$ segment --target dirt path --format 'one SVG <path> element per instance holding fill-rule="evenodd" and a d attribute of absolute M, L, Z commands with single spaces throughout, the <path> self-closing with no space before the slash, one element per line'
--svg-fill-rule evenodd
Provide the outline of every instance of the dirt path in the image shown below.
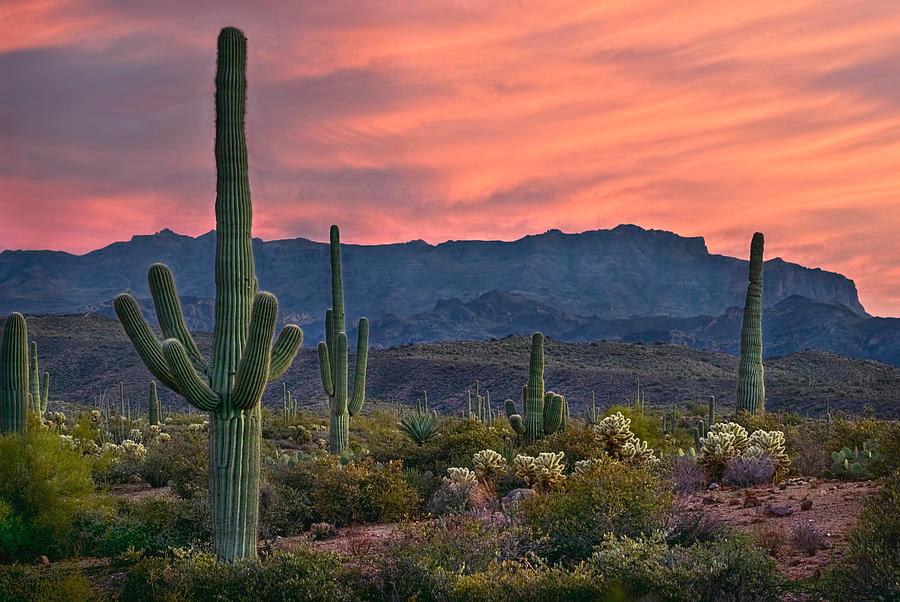
<path fill-rule="evenodd" d="M 790 579 L 802 579 L 816 576 L 823 566 L 842 556 L 848 532 L 856 523 L 865 500 L 878 490 L 874 481 L 848 482 L 803 477 L 791 479 L 778 486 L 760 486 L 743 489 L 724 488 L 696 493 L 681 499 L 680 506 L 687 511 L 699 511 L 713 520 L 753 534 L 778 560 L 779 569 Z M 812 555 L 801 549 L 795 541 L 795 530 L 802 525 L 811 525 L 822 537 L 821 548 Z"/>
<path fill-rule="evenodd" d="M 351 555 L 359 555 L 374 550 L 382 549 L 390 542 L 398 537 L 400 533 L 400 523 L 387 523 L 383 524 L 363 525 L 339 529 L 334 536 L 326 539 L 311 541 L 308 535 L 283 538 L 276 540 L 275 548 L 288 551 L 301 545 L 311 543 L 313 549 Z"/>

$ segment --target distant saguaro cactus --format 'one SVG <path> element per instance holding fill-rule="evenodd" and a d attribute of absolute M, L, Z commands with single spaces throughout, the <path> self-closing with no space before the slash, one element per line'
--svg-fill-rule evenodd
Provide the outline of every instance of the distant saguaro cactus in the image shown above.
<path fill-rule="evenodd" d="M 537 331 L 532 336 L 528 383 L 523 388 L 523 399 L 524 417 L 516 411 L 515 401 L 507 398 L 505 408 L 510 425 L 517 434 L 525 436 L 526 443 L 531 443 L 559 430 L 564 430 L 568 414 L 567 402 L 563 396 L 552 392 L 545 393 L 543 376 L 544 368 L 544 335 Z"/>
<path fill-rule="evenodd" d="M 115 299 L 115 311 L 139 354 L 154 376 L 194 406 L 209 413 L 210 462 L 210 493 L 216 550 L 219 560 L 229 561 L 256 556 L 260 465 L 261 416 L 260 403 L 266 384 L 282 375 L 290 366 L 302 342 L 302 331 L 295 325 L 286 326 L 273 346 L 272 339 L 276 327 L 277 299 L 270 293 L 258 291 L 251 237 L 252 207 L 249 184 L 245 131 L 246 79 L 246 38 L 240 30 L 228 26 L 219 33 L 215 85 L 215 155 L 217 171 L 216 198 L 215 321 L 211 362 L 204 359 L 187 327 L 171 271 L 163 263 L 150 266 L 149 283 L 164 341 L 160 342 L 142 315 L 136 298 L 124 293 Z"/>
<path fill-rule="evenodd" d="M 152 426 L 159 426 L 160 424 L 161 412 L 160 403 L 157 390 L 157 386 L 155 381 L 150 381 L 150 389 L 148 402 L 149 412 L 149 424 Z"/>
<path fill-rule="evenodd" d="M 761 322 L 763 281 L 763 259 L 764 239 L 763 234 L 757 232 L 752 237 L 749 268 L 749 282 L 743 314 L 741 337 L 741 351 L 737 390 L 737 408 L 754 414 L 765 413 L 765 395 L 764 372 L 762 357 L 763 350 Z"/>
<path fill-rule="evenodd" d="M 0 340 L 0 433 L 25 433 L 27 426 L 27 412 L 32 403 L 29 391 L 29 372 L 27 324 L 21 313 L 13 312 L 5 320 L 3 334 Z"/>
<path fill-rule="evenodd" d="M 349 446 L 349 419 L 361 410 L 365 400 L 365 385 L 368 349 L 368 320 L 364 317 L 359 319 L 357 335 L 356 360 L 352 395 L 348 390 L 348 344 L 345 326 L 345 317 L 341 269 L 340 236 L 338 226 L 332 224 L 330 232 L 330 246 L 332 297 L 332 308 L 327 310 L 325 318 L 326 341 L 319 344 L 317 349 L 323 390 L 329 398 L 330 404 L 329 448 L 332 453 L 339 454 Z"/>
<path fill-rule="evenodd" d="M 49 400 L 49 372 L 44 372 L 43 377 L 43 382 L 41 382 L 38 360 L 37 343 L 32 341 L 31 346 L 30 377 L 29 382 L 31 397 L 31 411 L 40 416 L 43 416 L 47 409 Z"/>

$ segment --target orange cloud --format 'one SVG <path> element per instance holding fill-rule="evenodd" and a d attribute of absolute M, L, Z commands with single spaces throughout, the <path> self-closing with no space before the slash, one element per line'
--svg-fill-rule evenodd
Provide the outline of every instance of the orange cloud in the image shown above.
<path fill-rule="evenodd" d="M 753 230 L 767 232 L 767 255 L 841 272 L 857 281 L 863 302 L 873 314 L 900 315 L 900 252 L 894 241 L 900 226 L 900 75 L 900 5 L 892 1 L 760 3 L 645 1 L 641 2 L 493 3 L 384 2 L 268 3 L 264 11 L 239 2 L 72 3 L 31 1 L 0 7 L 0 74 L 17 85 L 0 88 L 0 210 L 8 219 L 0 220 L 0 248 L 59 248 L 78 252 L 165 226 L 194 235 L 212 228 L 213 183 L 211 97 L 214 37 L 227 22 L 244 27 L 251 42 L 248 128 L 256 234 L 265 238 L 301 236 L 322 239 L 330 222 L 342 223 L 347 241 L 376 243 L 423 238 L 432 242 L 469 237 L 510 239 L 554 227 L 572 231 L 632 223 L 706 237 L 711 251 L 744 257 Z"/>

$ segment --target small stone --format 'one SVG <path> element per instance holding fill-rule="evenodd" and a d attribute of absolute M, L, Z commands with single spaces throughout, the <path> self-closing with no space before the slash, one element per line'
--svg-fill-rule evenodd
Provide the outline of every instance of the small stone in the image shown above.
<path fill-rule="evenodd" d="M 809 499 L 805 499 L 801 502 L 800 507 L 802 511 L 806 511 L 810 510 L 813 506 L 813 501 Z"/>
<path fill-rule="evenodd" d="M 774 516 L 783 517 L 791 515 L 793 511 L 790 506 L 770 506 L 766 508 L 766 513 Z"/>
<path fill-rule="evenodd" d="M 708 505 L 716 503 L 718 501 L 712 496 L 705 496 L 702 500 L 702 501 L 704 505 Z"/>
<path fill-rule="evenodd" d="M 760 506 L 761 504 L 760 500 L 754 496 L 750 495 L 745 498 L 743 505 L 744 508 L 751 508 Z"/>
<path fill-rule="evenodd" d="M 710 491 L 714 491 L 720 489 L 720 485 L 714 482 L 708 486 L 708 490 Z"/>
<path fill-rule="evenodd" d="M 831 549 L 833 545 L 831 541 L 827 539 L 824 539 L 821 544 L 823 549 Z"/>
<path fill-rule="evenodd" d="M 781 483 L 780 485 L 779 483 L 778 489 L 783 491 L 784 490 L 787 488 L 787 483 Z"/>
<path fill-rule="evenodd" d="M 732 506 L 737 506 L 741 504 L 741 502 L 740 500 L 736 498 L 732 498 L 729 502 L 729 505 Z"/>
<path fill-rule="evenodd" d="M 46 555 L 42 555 L 37 558 L 38 563 L 44 566 L 48 566 L 51 564 L 47 556 Z"/>

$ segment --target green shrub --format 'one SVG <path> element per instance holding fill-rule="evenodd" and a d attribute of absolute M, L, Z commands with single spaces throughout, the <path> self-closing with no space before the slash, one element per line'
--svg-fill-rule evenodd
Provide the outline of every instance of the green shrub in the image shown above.
<path fill-rule="evenodd" d="M 264 483 L 260 490 L 259 529 L 260 537 L 267 539 L 272 539 L 277 536 L 285 537 L 297 535 L 305 531 L 312 521 L 312 511 L 310 499 L 310 491 L 306 489 L 300 489 L 280 483 Z"/>
<path fill-rule="evenodd" d="M 88 602 L 101 599 L 92 589 L 86 578 L 79 569 L 60 569 L 56 567 L 29 567 L 18 565 L 0 566 L 0 602 L 69 602 L 73 601 Z"/>
<path fill-rule="evenodd" d="M 519 561 L 510 561 L 502 563 L 494 563 L 486 571 L 467 575 L 461 575 L 451 586 L 445 599 L 480 601 L 523 601 L 546 602 L 590 601 L 621 601 L 625 599 L 614 588 L 581 565 L 576 566 L 568 571 L 558 566 L 548 566 L 538 561 L 525 562 Z"/>
<path fill-rule="evenodd" d="M 243 560 L 232 564 L 218 563 L 212 555 L 191 553 L 177 554 L 175 558 L 153 558 L 141 560 L 129 571 L 122 598 L 126 600 L 171 602 L 193 600 L 233 602 L 256 602 L 263 600 L 270 602 L 308 600 L 351 600 L 349 592 L 342 582 L 342 563 L 334 556 L 325 552 L 299 549 L 289 554 L 279 553 L 261 560 Z"/>
<path fill-rule="evenodd" d="M 847 552 L 840 564 L 831 566 L 823 580 L 823 589 L 831 599 L 841 599 L 848 592 L 853 592 L 857 599 L 883 601 L 900 599 L 900 513 L 900 470 L 886 480 L 882 489 L 867 502 L 857 525 L 850 534 Z"/>
<path fill-rule="evenodd" d="M 420 508 L 421 501 L 416 491 L 405 481 L 402 466 L 399 462 L 377 463 L 370 458 L 355 460 L 343 465 L 331 455 L 317 461 L 315 467 L 314 489 L 311 497 L 314 522 L 324 521 L 340 526 L 361 523 L 393 522 L 412 515 Z"/>
<path fill-rule="evenodd" d="M 153 486 L 169 485 L 178 496 L 185 498 L 206 495 L 209 486 L 208 465 L 208 434 L 205 429 L 193 428 L 170 430 L 171 439 L 167 441 L 155 441 L 149 444 L 139 473 L 142 478 Z"/>
<path fill-rule="evenodd" d="M 57 435 L 39 428 L 31 428 L 26 436 L 15 434 L 0 436 L 0 558 L 14 560 L 42 554 L 50 556 L 57 555 L 66 548 L 68 537 L 72 529 L 74 514 L 79 507 L 89 506 L 94 490 L 90 477 L 90 461 L 73 449 L 71 445 Z"/>
<path fill-rule="evenodd" d="M 159 554 L 171 547 L 209 547 L 212 535 L 208 501 L 204 498 L 194 498 L 186 500 L 159 497 L 137 500 L 117 499 L 114 504 L 82 509 L 76 517 L 72 543 L 77 553 L 85 555 L 114 557 L 129 551 L 137 551 L 149 554 Z"/>
<path fill-rule="evenodd" d="M 592 427 L 578 422 L 570 421 L 565 430 L 557 432 L 523 448 L 522 453 L 528 455 L 536 456 L 542 452 L 553 452 L 564 451 L 566 462 L 571 468 L 578 461 L 599 457 L 604 454 L 602 446 L 597 443 Z"/>
<path fill-rule="evenodd" d="M 780 581 L 776 573 L 775 561 L 768 557 L 765 552 L 751 545 L 747 537 L 731 535 L 706 543 L 699 543 L 686 547 L 666 544 L 661 534 L 649 537 L 636 539 L 610 536 L 600 545 L 589 561 L 589 565 L 603 581 L 618 584 L 630 600 L 651 597 L 655 600 L 677 602 L 694 602 L 698 600 L 779 600 Z"/>
<path fill-rule="evenodd" d="M 672 504 L 673 497 L 666 482 L 645 468 L 630 466 L 609 460 L 580 475 L 572 475 L 554 490 L 533 496 L 523 502 L 525 522 L 541 545 L 542 552 L 551 560 L 577 561 L 589 557 L 594 546 L 600 543 L 608 532 L 624 536 L 637 536 L 663 527 Z"/>

